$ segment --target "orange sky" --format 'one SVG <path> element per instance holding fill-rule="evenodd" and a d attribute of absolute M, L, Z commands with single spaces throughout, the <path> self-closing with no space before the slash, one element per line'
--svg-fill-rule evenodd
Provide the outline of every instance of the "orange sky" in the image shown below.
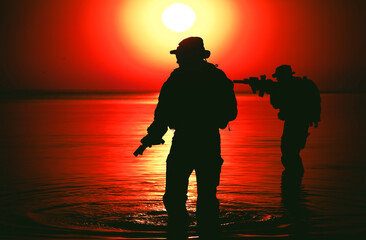
<path fill-rule="evenodd" d="M 223 0 L 183 0 L 179 1 L 192 7 L 196 14 L 196 21 L 192 28 L 182 33 L 175 33 L 166 28 L 161 21 L 161 14 L 166 7 L 178 1 L 166 0 L 55 0 L 50 1 L 38 0 L 26 0 L 12 1 L 1 2 L 1 80 L 0 84 L 1 90 L 81 90 L 104 91 L 154 91 L 159 89 L 176 65 L 174 55 L 169 55 L 169 50 L 174 49 L 182 38 L 193 36 L 200 36 L 204 38 L 206 48 L 212 51 L 209 61 L 217 64 L 232 79 L 236 79 L 263 74 L 270 76 L 278 65 L 290 64 L 298 75 L 306 75 L 315 81 L 322 91 L 366 91 L 365 31 L 364 20 L 366 5 L 362 1 L 316 0 L 301 0 L 297 1 L 285 0 L 274 1 L 268 0 L 237 1 Z M 245 86 L 240 86 L 237 90 L 250 90 Z"/>

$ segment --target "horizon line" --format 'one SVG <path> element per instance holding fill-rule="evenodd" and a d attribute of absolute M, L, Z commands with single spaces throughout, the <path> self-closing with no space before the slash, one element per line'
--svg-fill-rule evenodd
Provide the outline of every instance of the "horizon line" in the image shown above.
<path fill-rule="evenodd" d="M 98 96 L 126 95 L 137 94 L 152 94 L 159 93 L 159 91 L 109 91 L 87 90 L 6 90 L 0 90 L 0 99 L 38 99 L 36 98 L 45 99 L 54 97 L 58 98 L 67 97 L 85 97 L 93 95 Z M 331 91 L 320 91 L 321 94 L 366 94 L 366 91 L 345 91 L 335 90 Z M 235 91 L 235 93 L 242 94 L 248 94 L 255 95 L 250 91 Z"/>

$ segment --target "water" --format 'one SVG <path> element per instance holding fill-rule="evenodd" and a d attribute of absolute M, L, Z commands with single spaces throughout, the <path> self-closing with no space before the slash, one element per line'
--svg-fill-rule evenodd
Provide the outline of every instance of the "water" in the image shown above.
<path fill-rule="evenodd" d="M 60 96 L 51 98 L 1 100 L 0 105 L 1 114 L 0 139 L 0 191 L 0 239 L 164 239 L 167 217 L 162 201 L 165 184 L 165 160 L 169 150 L 173 133 L 169 131 L 165 136 L 166 144 L 147 149 L 143 156 L 136 158 L 132 155 L 152 118 L 158 94 L 127 94 L 121 95 Z M 318 129 L 312 129 L 306 148 L 302 153 L 306 170 L 301 187 L 294 189 L 281 188 L 280 139 L 283 123 L 276 118 L 276 111 L 271 108 L 268 97 L 263 99 L 253 95 L 238 95 L 239 117 L 230 124 L 231 131 L 221 130 L 224 162 L 218 194 L 221 205 L 221 223 L 224 239 L 252 238 L 257 239 L 281 238 L 286 239 L 354 239 L 365 235 L 366 211 L 365 162 L 366 132 L 365 95 L 335 94 L 323 94 L 322 98 L 323 116 Z M 195 239 L 195 221 L 196 183 L 193 173 L 191 177 L 187 206 L 192 219 L 190 238 Z"/>

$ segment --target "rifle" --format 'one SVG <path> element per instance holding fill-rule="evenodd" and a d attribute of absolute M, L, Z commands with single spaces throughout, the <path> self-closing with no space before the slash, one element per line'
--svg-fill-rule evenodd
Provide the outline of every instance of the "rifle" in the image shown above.
<path fill-rule="evenodd" d="M 251 88 L 253 92 L 254 93 L 256 93 L 258 90 L 259 92 L 259 96 L 262 97 L 264 96 L 264 93 L 270 94 L 272 90 L 273 87 L 279 83 L 277 83 L 270 79 L 266 79 L 266 75 L 262 75 L 261 74 L 260 79 L 257 77 L 250 77 L 246 79 L 240 80 L 235 80 L 232 82 L 237 83 L 248 84 Z"/>
<path fill-rule="evenodd" d="M 136 158 L 139 155 L 143 155 L 143 153 L 147 147 L 152 147 L 152 145 L 156 145 L 163 144 L 166 142 L 162 139 L 160 139 L 156 140 L 156 138 L 154 142 L 151 142 L 147 143 L 151 145 L 144 144 L 140 145 L 135 151 L 133 154 Z"/>
<path fill-rule="evenodd" d="M 143 155 L 143 153 L 148 146 L 143 144 L 144 145 L 140 145 L 133 154 L 136 158 L 138 155 Z"/>

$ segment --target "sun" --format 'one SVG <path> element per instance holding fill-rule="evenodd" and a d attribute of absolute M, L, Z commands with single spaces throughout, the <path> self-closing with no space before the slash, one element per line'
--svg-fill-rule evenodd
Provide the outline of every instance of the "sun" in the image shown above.
<path fill-rule="evenodd" d="M 187 30 L 192 27 L 196 19 L 196 16 L 192 8 L 182 3 L 176 3 L 167 7 L 163 12 L 161 17 L 164 24 L 167 28 L 175 32 L 183 32 Z"/>

